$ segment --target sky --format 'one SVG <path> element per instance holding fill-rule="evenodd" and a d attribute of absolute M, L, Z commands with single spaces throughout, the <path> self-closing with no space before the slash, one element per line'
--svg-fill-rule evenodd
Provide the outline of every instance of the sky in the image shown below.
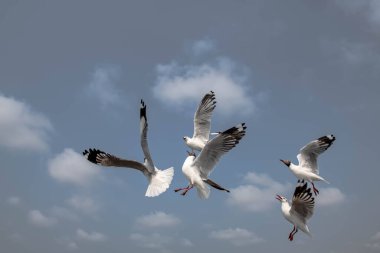
<path fill-rule="evenodd" d="M 377 162 L 380 124 L 380 0 L 286 1 L 207 0 L 203 1 L 123 1 L 113 0 L 23 1 L 1 0 L 0 5 L 0 171 L 0 248 L 2 252 L 23 253 L 60 252 L 163 252 L 276 252 L 380 252 L 379 186 L 380 170 Z M 212 131 L 222 131 L 244 121 L 247 126 L 247 134 L 235 148 L 223 156 L 210 178 L 232 192 L 228 193 L 212 189 L 209 200 L 200 200 L 193 189 L 185 197 L 173 192 L 174 188 L 187 186 L 187 181 L 181 171 L 188 150 L 181 137 L 193 135 L 193 113 L 203 95 L 212 89 L 215 93 L 217 105 L 212 117 Z M 301 232 L 297 233 L 293 242 L 287 240 L 292 227 L 282 216 L 276 193 L 291 198 L 296 182 L 295 176 L 278 159 L 296 160 L 297 151 L 308 142 L 327 134 L 334 134 L 337 140 L 319 159 L 320 174 L 331 183 L 316 182 L 321 194 L 317 197 L 314 215 L 309 221 L 312 239 Z M 140 98 L 145 100 L 149 125 L 148 140 L 153 160 L 159 169 L 175 167 L 175 175 L 170 188 L 157 198 L 144 197 L 148 181 L 140 173 L 130 169 L 104 168 L 90 163 L 81 156 L 84 149 L 97 148 L 118 156 L 143 161 L 139 137 L 139 116 Z"/>

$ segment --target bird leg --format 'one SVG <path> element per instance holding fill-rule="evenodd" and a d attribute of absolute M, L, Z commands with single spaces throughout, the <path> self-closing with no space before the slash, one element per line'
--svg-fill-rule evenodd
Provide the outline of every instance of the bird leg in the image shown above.
<path fill-rule="evenodd" d="M 315 187 L 313 182 L 311 182 L 313 189 L 314 194 L 317 195 L 319 194 L 319 190 Z"/>
<path fill-rule="evenodd" d="M 290 233 L 288 237 L 288 238 L 291 242 L 293 239 L 293 233 L 295 230 L 295 226 L 293 226 L 293 229 Z"/>
<path fill-rule="evenodd" d="M 182 191 L 181 195 L 185 196 L 185 195 L 189 190 L 193 188 L 193 185 L 189 185 L 189 186 L 185 188 L 183 192 Z"/>
<path fill-rule="evenodd" d="M 298 228 L 295 228 L 295 226 L 289 236 L 289 240 L 292 241 L 293 241 L 294 237 L 294 235 L 298 232 Z"/>
<path fill-rule="evenodd" d="M 182 188 L 178 188 L 174 190 L 176 192 L 184 190 L 182 191 L 185 191 L 180 194 L 184 196 L 187 192 L 188 191 L 194 187 L 191 185 L 186 186 L 188 187 Z"/>

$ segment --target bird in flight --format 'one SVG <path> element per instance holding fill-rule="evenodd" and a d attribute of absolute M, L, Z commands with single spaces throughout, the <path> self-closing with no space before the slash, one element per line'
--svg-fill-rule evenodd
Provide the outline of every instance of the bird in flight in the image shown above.
<path fill-rule="evenodd" d="M 300 152 L 297 156 L 299 163 L 298 165 L 293 164 L 290 160 L 279 160 L 289 167 L 290 171 L 299 179 L 309 181 L 312 185 L 314 194 L 316 195 L 320 193 L 319 192 L 314 185 L 313 181 L 323 181 L 329 183 L 323 177 L 319 176 L 319 171 L 317 161 L 318 156 L 328 149 L 336 139 L 334 135 L 327 135 L 312 141 L 299 150 Z"/>
<path fill-rule="evenodd" d="M 280 195 L 275 196 L 277 197 L 275 198 L 281 202 L 281 209 L 282 213 L 286 220 L 293 224 L 293 229 L 290 233 L 288 239 L 291 241 L 293 241 L 295 235 L 299 229 L 311 237 L 310 231 L 307 225 L 307 220 L 310 219 L 313 214 L 315 202 L 310 189 L 307 184 L 307 182 L 298 180 L 298 183 L 293 195 L 292 201 L 291 205 L 286 198 Z"/>
<path fill-rule="evenodd" d="M 141 147 L 145 156 L 143 164 L 137 161 L 120 158 L 105 152 L 97 149 L 93 149 L 85 150 L 83 154 L 90 162 L 104 166 L 125 167 L 135 169 L 141 171 L 145 175 L 148 180 L 149 184 L 145 194 L 145 196 L 149 197 L 153 197 L 157 196 L 166 191 L 169 187 L 171 183 L 174 173 L 174 169 L 175 168 L 171 167 L 165 170 L 160 170 L 155 167 L 149 151 L 147 138 L 148 126 L 146 112 L 146 106 L 143 100 L 141 100 L 140 115 L 140 135 Z"/>
<path fill-rule="evenodd" d="M 222 156 L 235 147 L 246 133 L 245 129 L 246 129 L 245 123 L 241 123 L 219 134 L 214 138 L 206 143 L 206 144 L 197 158 L 194 152 L 188 152 L 189 155 L 184 162 L 182 169 L 183 173 L 189 182 L 188 187 L 175 189 L 175 192 L 184 191 L 180 194 L 184 195 L 195 186 L 199 197 L 203 199 L 208 199 L 210 192 L 209 185 L 219 190 L 228 192 L 230 191 L 222 187 L 208 178 L 210 174 Z"/>
<path fill-rule="evenodd" d="M 205 94 L 200 103 L 194 115 L 194 130 L 193 137 L 184 136 L 183 138 L 187 146 L 191 148 L 193 153 L 195 149 L 196 150 L 201 151 L 206 144 L 209 140 L 211 124 L 211 119 L 212 113 L 216 106 L 215 95 L 213 91 L 211 91 Z"/>

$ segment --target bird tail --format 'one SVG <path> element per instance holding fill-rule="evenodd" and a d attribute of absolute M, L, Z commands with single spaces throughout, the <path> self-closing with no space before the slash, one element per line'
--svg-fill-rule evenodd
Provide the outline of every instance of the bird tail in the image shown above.
<path fill-rule="evenodd" d="M 309 236 L 312 237 L 312 234 L 311 234 L 309 229 L 307 225 L 304 225 L 306 226 L 302 229 L 301 230 Z"/>
<path fill-rule="evenodd" d="M 329 181 L 328 181 L 322 177 L 318 175 L 318 180 L 322 181 L 328 184 L 330 184 Z"/>
<path fill-rule="evenodd" d="M 156 169 L 156 174 L 152 175 L 149 181 L 149 185 L 146 192 L 145 196 L 149 197 L 153 197 L 157 196 L 166 191 L 169 187 L 172 181 L 174 174 L 174 169 L 175 168 L 171 167 L 165 170 L 160 170 Z"/>
<path fill-rule="evenodd" d="M 208 198 L 210 194 L 210 190 L 208 186 L 202 181 L 201 184 L 197 184 L 195 185 L 197 189 L 198 196 L 202 199 L 206 199 Z"/>

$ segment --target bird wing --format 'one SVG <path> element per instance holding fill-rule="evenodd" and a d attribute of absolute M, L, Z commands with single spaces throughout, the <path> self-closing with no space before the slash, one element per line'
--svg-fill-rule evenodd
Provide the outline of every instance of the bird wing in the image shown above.
<path fill-rule="evenodd" d="M 207 178 L 223 154 L 227 153 L 230 150 L 238 144 L 241 139 L 245 134 L 245 130 L 246 128 L 245 123 L 241 123 L 219 134 L 214 138 L 208 142 L 202 150 L 199 155 L 194 161 L 194 165 L 198 168 L 203 179 L 207 179 Z"/>
<path fill-rule="evenodd" d="M 301 167 L 306 168 L 312 172 L 316 174 L 319 174 L 319 168 L 318 170 L 317 160 L 318 156 L 328 149 L 336 139 L 334 135 L 327 135 L 312 141 L 300 149 L 300 153 L 297 156 L 297 158 Z"/>
<path fill-rule="evenodd" d="M 308 187 L 307 182 L 298 180 L 298 182 L 297 186 L 293 195 L 291 208 L 290 211 L 291 215 L 294 215 L 298 217 L 302 222 L 306 224 L 306 222 L 313 214 L 315 202 L 314 201 L 314 197 L 312 196 L 311 189 Z"/>
<path fill-rule="evenodd" d="M 96 149 L 90 149 L 84 151 L 83 154 L 86 158 L 86 159 L 95 164 L 98 164 L 104 166 L 126 167 L 136 169 L 143 172 L 147 171 L 146 167 L 141 163 L 133 160 L 128 160 L 122 159 L 110 154 L 100 150 Z"/>
<path fill-rule="evenodd" d="M 141 100 L 140 115 L 140 133 L 141 145 L 146 161 L 146 168 L 149 172 L 153 174 L 155 172 L 155 168 L 149 150 L 147 138 L 148 126 L 146 112 L 146 106 L 143 100 Z"/>
<path fill-rule="evenodd" d="M 204 96 L 201 101 L 194 115 L 194 131 L 193 138 L 198 138 L 203 140 L 208 141 L 209 139 L 211 124 L 211 119 L 212 113 L 216 106 L 215 96 L 213 91 L 211 91 L 205 95 Z"/>

